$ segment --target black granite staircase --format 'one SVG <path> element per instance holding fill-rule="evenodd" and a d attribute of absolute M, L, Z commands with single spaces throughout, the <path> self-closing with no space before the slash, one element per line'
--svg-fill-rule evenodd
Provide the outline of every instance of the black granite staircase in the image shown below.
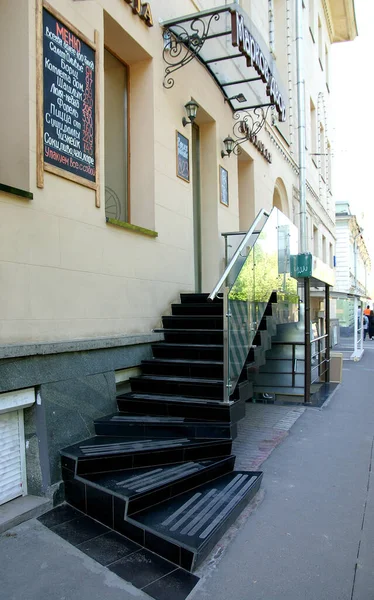
<path fill-rule="evenodd" d="M 252 384 L 247 380 L 245 367 L 228 405 L 223 403 L 223 305 L 220 299 L 208 303 L 207 294 L 181 294 L 181 304 L 172 305 L 172 315 L 163 317 L 164 341 L 153 344 L 153 359 L 142 362 L 142 376 L 130 379 L 131 391 L 117 396 L 118 412 L 95 421 L 96 436 L 62 450 L 62 467 L 67 502 L 104 524 L 187 570 L 195 568 L 204 558 L 258 490 L 261 483 L 262 472 L 234 472 L 235 457 L 231 455 L 232 440 L 236 435 L 237 422 L 245 415 L 245 403 L 252 395 Z M 266 340 L 264 329 L 257 334 L 257 345 Z M 251 349 L 249 361 L 259 352 L 259 347 Z"/>

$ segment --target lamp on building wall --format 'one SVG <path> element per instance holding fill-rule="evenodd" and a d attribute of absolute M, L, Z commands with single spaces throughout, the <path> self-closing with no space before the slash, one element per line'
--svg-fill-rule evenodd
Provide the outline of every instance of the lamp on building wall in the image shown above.
<path fill-rule="evenodd" d="M 235 142 L 233 138 L 229 135 L 223 140 L 223 143 L 225 147 L 225 153 L 222 149 L 221 154 L 222 159 L 226 156 L 228 156 L 229 157 L 234 149 L 235 145 Z"/>
<path fill-rule="evenodd" d="M 184 127 L 188 124 L 192 124 L 194 121 L 196 117 L 199 106 L 194 100 L 190 100 L 190 101 L 186 103 L 184 107 L 186 111 L 188 119 L 187 121 L 186 117 L 183 117 L 182 122 L 182 123 Z"/>

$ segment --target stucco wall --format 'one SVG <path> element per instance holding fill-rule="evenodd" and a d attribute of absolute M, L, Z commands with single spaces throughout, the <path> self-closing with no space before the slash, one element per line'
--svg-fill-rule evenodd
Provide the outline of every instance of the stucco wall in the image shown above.
<path fill-rule="evenodd" d="M 196 121 L 200 128 L 202 157 L 201 162 L 202 247 L 203 289 L 209 292 L 221 273 L 224 250 L 221 232 L 248 227 L 260 208 L 272 208 L 275 181 L 280 178 L 286 191 L 285 211 L 297 222 L 299 209 L 293 203 L 293 188 L 297 186 L 297 172 L 278 148 L 286 146 L 279 133 L 262 131 L 260 137 L 274 157 L 270 165 L 252 144 L 246 143 L 244 149 L 250 172 L 234 156 L 222 159 L 223 140 L 232 130 L 232 114 L 216 84 L 197 60 L 175 73 L 175 85 L 168 91 L 162 85 L 165 66 L 162 59 L 163 40 L 159 20 L 193 12 L 216 4 L 211 2 L 152 0 L 151 5 L 155 27 L 149 29 L 124 0 L 77 2 L 71 0 L 52 0 L 52 5 L 92 41 L 95 28 L 99 33 L 99 40 L 125 59 L 130 69 L 131 223 L 157 231 L 159 237 L 151 238 L 106 223 L 104 193 L 104 119 L 100 118 L 100 139 L 101 207 L 96 209 L 94 191 L 45 171 L 43 190 L 36 187 L 36 74 L 34 2 L 30 3 L 22 18 L 27 20 L 29 53 L 22 53 L 24 78 L 28 85 L 29 111 L 25 116 L 26 146 L 28 150 L 25 170 L 12 184 L 17 187 L 27 187 L 33 194 L 33 200 L 24 200 L 0 191 L 0 338 L 2 343 L 66 340 L 148 332 L 160 323 L 160 317 L 181 292 L 194 290 L 192 185 L 176 177 L 176 130 L 180 131 L 191 140 L 191 128 L 181 126 L 185 103 L 193 97 L 200 106 Z M 255 6 L 252 2 L 245 6 L 264 38 L 268 40 L 267 1 Z M 219 201 L 219 164 L 229 172 L 229 207 L 224 207 Z M 103 55 L 101 51 L 99 110 L 104 115 Z M 311 70 L 312 86 L 320 87 L 320 75 Z M 0 165 L 8 153 L 3 143 L 0 149 Z M 319 222 L 324 222 L 324 207 L 317 207 L 321 214 Z M 310 179 L 318 194 L 318 182 L 311 175 Z M 6 72 L 9 79 L 17 79 L 16 74 Z M 316 52 L 309 42 L 307 52 Z M 328 242 L 333 239 L 327 227 Z M 0 115 L 1 127 L 7 126 Z"/>

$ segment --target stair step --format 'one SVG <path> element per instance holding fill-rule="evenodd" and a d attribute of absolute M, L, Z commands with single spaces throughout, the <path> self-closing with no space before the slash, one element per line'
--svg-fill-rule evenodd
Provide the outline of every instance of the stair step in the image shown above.
<path fill-rule="evenodd" d="M 173 377 L 144 375 L 136 378 L 130 378 L 131 390 L 135 392 L 177 395 L 211 399 L 223 400 L 223 379 L 210 379 L 182 377 Z"/>
<path fill-rule="evenodd" d="M 223 361 L 210 361 L 179 359 L 154 359 L 141 361 L 142 373 L 147 374 L 162 375 L 203 378 L 212 378 L 223 379 Z"/>
<path fill-rule="evenodd" d="M 194 419 L 173 416 L 137 415 L 121 413 L 116 413 L 99 419 L 94 422 L 96 435 L 105 436 L 120 436 L 126 438 L 138 438 L 143 439 L 150 438 L 154 439 L 161 438 L 166 439 L 181 436 L 197 439 L 205 439 L 209 438 L 220 439 L 229 439 L 236 436 L 236 426 L 228 422 L 204 421 L 200 422 Z"/>
<path fill-rule="evenodd" d="M 262 365 L 259 370 L 260 373 L 292 373 L 292 366 L 293 362 L 292 359 L 275 359 L 267 357 L 266 360 L 266 364 Z M 296 369 L 296 373 L 304 373 L 305 361 L 301 359 L 297 359 Z"/>
<path fill-rule="evenodd" d="M 216 400 L 201 398 L 193 398 L 185 396 L 170 396 L 129 392 L 121 395 L 117 397 L 117 404 L 120 411 L 130 413 L 172 416 L 183 416 L 187 418 L 194 418 L 203 420 L 227 422 L 228 421 L 236 422 L 245 416 L 245 403 L 239 400 L 229 404 L 224 404 L 220 401 Z"/>
<path fill-rule="evenodd" d="M 297 396 L 304 396 L 304 387 L 289 387 L 283 386 L 261 385 L 254 385 L 254 393 L 266 393 L 279 394 Z"/>
<path fill-rule="evenodd" d="M 223 315 L 175 315 L 173 316 L 162 316 L 163 327 L 166 329 L 190 329 L 195 330 L 206 329 L 210 330 L 215 329 L 223 329 Z"/>
<path fill-rule="evenodd" d="M 172 304 L 172 314 L 175 315 L 213 315 L 211 314 L 219 315 L 223 316 L 223 303 L 209 302 L 204 303 L 194 303 L 176 304 Z"/>
<path fill-rule="evenodd" d="M 87 475 L 83 477 L 78 476 L 78 480 L 86 486 L 87 514 L 100 520 L 100 513 L 105 511 L 109 495 L 116 496 L 114 521 L 113 525 L 115 530 L 119 513 L 122 518 L 150 507 L 195 488 L 225 474 L 232 472 L 234 466 L 235 456 L 230 456 L 217 460 L 192 461 L 178 464 L 113 472 L 113 473 Z M 118 531 L 123 532 L 120 523 Z"/>
<path fill-rule="evenodd" d="M 185 437 L 179 437 L 163 439 L 154 439 L 128 440 L 118 436 L 95 436 L 61 450 L 62 462 L 62 467 L 73 473 L 80 474 L 105 472 L 142 467 L 223 457 L 231 454 L 231 440 L 200 439 L 196 440 Z"/>
<path fill-rule="evenodd" d="M 186 344 L 176 343 L 158 342 L 151 345 L 153 354 L 156 359 L 163 358 L 173 358 L 177 359 L 179 358 L 189 360 L 189 359 L 200 360 L 223 360 L 223 343 L 219 344 L 191 344 L 193 343 Z"/>
<path fill-rule="evenodd" d="M 296 374 L 294 384 L 292 380 L 293 378 L 292 373 L 270 373 L 266 372 L 264 373 L 260 372 L 255 375 L 253 379 L 255 388 L 257 386 L 282 387 L 302 387 L 304 384 L 304 374 Z"/>
<path fill-rule="evenodd" d="M 186 493 L 162 503 L 155 507 L 149 508 L 128 518 L 128 522 L 144 532 L 144 546 L 188 570 L 193 570 L 203 560 L 257 492 L 261 484 L 262 472 L 243 472 L 237 471 L 220 477 L 215 480 Z"/>
<path fill-rule="evenodd" d="M 283 343 L 276 342 L 272 339 L 272 346 L 270 351 L 269 349 L 266 356 L 266 360 L 270 359 L 287 360 L 292 359 L 292 345 Z M 295 350 L 295 358 L 299 359 L 304 360 L 304 345 L 296 345 Z"/>
<path fill-rule="evenodd" d="M 181 295 L 180 293 L 181 302 L 182 304 L 191 303 L 208 303 L 209 305 L 212 303 L 222 304 L 223 302 L 222 295 L 221 297 L 217 297 L 212 301 L 208 301 L 208 298 L 209 294 L 207 293 L 182 293 Z"/>
<path fill-rule="evenodd" d="M 163 333 L 165 342 L 170 343 L 200 344 L 204 345 L 209 344 L 223 344 L 223 329 L 210 329 L 162 328 L 158 328 L 153 331 L 160 333 Z M 252 344 L 256 346 L 260 346 L 264 349 L 267 350 L 271 348 L 271 337 L 267 331 L 257 331 Z"/>
<path fill-rule="evenodd" d="M 165 341 L 169 343 L 201 344 L 223 344 L 223 329 L 187 329 L 183 328 L 179 329 L 171 328 L 159 328 L 154 330 L 156 332 L 163 333 Z"/>

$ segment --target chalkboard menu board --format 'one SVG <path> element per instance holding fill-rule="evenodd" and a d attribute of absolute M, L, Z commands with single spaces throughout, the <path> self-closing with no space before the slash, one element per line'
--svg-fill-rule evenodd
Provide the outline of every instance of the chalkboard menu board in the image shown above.
<path fill-rule="evenodd" d="M 177 131 L 177 176 L 183 179 L 188 182 L 190 181 L 189 162 L 189 142 L 188 138 L 187 138 Z"/>
<path fill-rule="evenodd" d="M 43 124 L 43 152 L 44 162 L 89 182 L 96 183 L 95 147 L 95 50 L 81 39 L 62 22 L 44 8 L 43 10 Z"/>

